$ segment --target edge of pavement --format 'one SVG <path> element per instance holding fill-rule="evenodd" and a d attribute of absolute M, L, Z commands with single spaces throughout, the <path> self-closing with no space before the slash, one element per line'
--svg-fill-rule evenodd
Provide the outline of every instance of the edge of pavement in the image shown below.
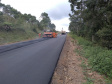
<path fill-rule="evenodd" d="M 55 70 L 59 60 L 60 56 L 65 44 L 67 35 L 66 35 L 65 39 L 60 52 L 59 55 L 58 59 L 55 66 L 54 71 L 52 74 L 52 78 L 51 76 L 49 83 L 47 84 L 51 84 L 53 75 L 54 75 Z"/>
<path fill-rule="evenodd" d="M 1 53 L 15 49 L 23 47 L 34 43 L 43 41 L 49 39 L 47 38 L 42 38 L 38 39 L 26 41 L 15 43 L 10 44 L 6 45 L 4 45 L 0 46 L 0 53 Z"/>

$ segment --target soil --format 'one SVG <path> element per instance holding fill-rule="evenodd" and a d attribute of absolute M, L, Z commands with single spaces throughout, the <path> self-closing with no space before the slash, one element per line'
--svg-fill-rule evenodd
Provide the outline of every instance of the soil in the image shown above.
<path fill-rule="evenodd" d="M 82 65 L 82 61 L 85 61 L 87 65 L 87 59 L 84 58 L 78 55 L 75 51 L 75 49 L 80 49 L 80 46 L 77 45 L 75 40 L 74 40 L 69 36 L 67 36 L 66 41 L 63 48 L 61 55 L 54 73 L 54 75 L 53 75 L 51 84 L 85 84 L 83 83 L 88 84 L 105 84 L 103 76 L 98 74 L 98 73 L 93 71 L 89 69 L 88 69 L 85 71 L 85 69 L 80 65 Z M 87 83 L 87 79 L 84 78 L 88 77 L 94 79 L 94 83 Z M 86 76 L 85 73 L 83 72 L 86 72 Z"/>

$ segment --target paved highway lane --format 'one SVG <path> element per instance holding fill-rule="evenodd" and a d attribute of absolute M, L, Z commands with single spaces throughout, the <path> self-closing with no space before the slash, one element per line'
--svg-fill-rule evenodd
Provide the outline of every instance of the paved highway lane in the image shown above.
<path fill-rule="evenodd" d="M 49 84 L 53 73 L 58 59 L 62 48 L 66 37 L 64 34 L 63 36 L 59 36 L 56 38 L 54 38 L 40 42 L 32 44 L 19 48 L 9 51 L 0 54 L 0 84 Z"/>

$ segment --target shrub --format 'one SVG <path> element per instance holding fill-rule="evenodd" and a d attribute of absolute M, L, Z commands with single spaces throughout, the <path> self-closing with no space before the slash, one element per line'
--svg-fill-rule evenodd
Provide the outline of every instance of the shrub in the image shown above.
<path fill-rule="evenodd" d="M 79 37 L 73 34 L 69 34 L 76 40 L 77 40 L 77 44 L 81 46 L 82 48 L 80 51 L 81 55 L 88 59 L 89 65 L 91 65 L 93 70 L 96 70 L 97 72 L 101 72 L 100 73 L 105 75 L 111 78 L 112 78 L 112 50 L 109 50 L 100 46 L 96 45 L 95 45 L 91 42 L 81 37 Z"/>

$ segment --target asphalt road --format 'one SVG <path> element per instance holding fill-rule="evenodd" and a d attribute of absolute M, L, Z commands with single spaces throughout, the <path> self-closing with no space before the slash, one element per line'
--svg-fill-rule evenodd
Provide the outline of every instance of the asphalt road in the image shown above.
<path fill-rule="evenodd" d="M 15 49 L 2 53 L 0 53 L 0 84 L 49 84 L 51 79 L 59 57 L 61 51 L 66 37 L 64 34 L 63 36 L 59 36 L 56 38 L 54 38 L 39 42 L 35 43 L 22 47 Z"/>

